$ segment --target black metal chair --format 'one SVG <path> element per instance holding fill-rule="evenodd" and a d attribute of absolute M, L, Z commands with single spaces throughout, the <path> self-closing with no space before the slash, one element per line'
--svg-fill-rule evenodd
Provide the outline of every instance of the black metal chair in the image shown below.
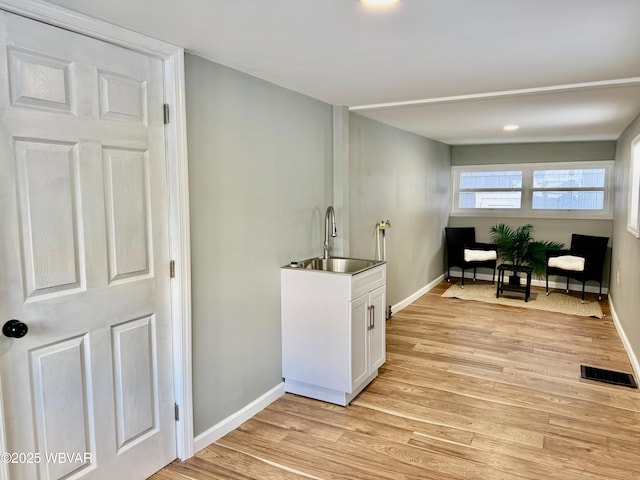
<path fill-rule="evenodd" d="M 566 291 L 569 292 L 569 278 L 582 282 L 582 302 L 584 303 L 586 281 L 595 281 L 599 283 L 599 291 L 598 300 L 602 300 L 602 281 L 604 264 L 609 238 L 577 234 L 572 234 L 570 249 L 547 251 L 546 284 L 546 295 L 549 295 L 549 275 L 558 275 L 567 277 Z"/>
<path fill-rule="evenodd" d="M 447 251 L 447 280 L 451 282 L 450 267 L 457 267 L 462 269 L 462 275 L 461 286 L 464 287 L 464 282 L 465 278 L 464 273 L 466 269 L 473 268 L 473 279 L 475 282 L 476 276 L 476 270 L 478 267 L 493 268 L 492 286 L 495 282 L 495 277 L 497 258 L 497 250 L 495 244 L 479 243 L 475 241 L 475 227 L 446 227 L 445 232 Z"/>

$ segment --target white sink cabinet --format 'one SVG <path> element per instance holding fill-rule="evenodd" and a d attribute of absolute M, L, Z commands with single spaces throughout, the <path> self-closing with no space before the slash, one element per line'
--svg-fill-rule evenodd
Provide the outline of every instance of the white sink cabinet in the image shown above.
<path fill-rule="evenodd" d="M 281 274 L 282 340 L 283 372 L 285 391 L 345 406 L 377 376 L 379 368 L 385 361 L 386 264 L 382 263 L 367 270 L 354 274 L 349 274 L 282 267 Z"/>

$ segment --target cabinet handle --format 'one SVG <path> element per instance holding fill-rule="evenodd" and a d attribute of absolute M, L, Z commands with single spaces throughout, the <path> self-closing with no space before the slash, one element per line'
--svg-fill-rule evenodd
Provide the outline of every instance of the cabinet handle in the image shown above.
<path fill-rule="evenodd" d="M 375 327 L 375 307 L 373 304 L 371 307 L 371 329 L 374 329 Z"/>

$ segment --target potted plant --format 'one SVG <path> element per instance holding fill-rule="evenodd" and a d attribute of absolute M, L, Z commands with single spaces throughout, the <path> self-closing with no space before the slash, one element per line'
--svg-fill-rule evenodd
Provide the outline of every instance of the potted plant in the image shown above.
<path fill-rule="evenodd" d="M 490 227 L 490 236 L 492 241 L 497 247 L 498 253 L 503 260 L 516 266 L 525 265 L 529 266 L 533 268 L 533 273 L 538 277 L 542 276 L 545 272 L 546 266 L 546 250 L 558 250 L 563 248 L 564 244 L 553 241 L 535 241 L 532 234 L 533 229 L 533 225 L 527 224 L 514 229 L 506 224 L 502 223 Z M 516 272 L 508 278 L 510 284 L 520 285 L 520 279 Z"/>

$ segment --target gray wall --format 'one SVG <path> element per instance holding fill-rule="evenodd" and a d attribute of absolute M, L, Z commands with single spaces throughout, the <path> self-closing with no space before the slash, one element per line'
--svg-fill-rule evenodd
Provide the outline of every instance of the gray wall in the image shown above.
<path fill-rule="evenodd" d="M 332 155 L 332 106 L 191 55 L 185 55 L 190 189 L 192 268 L 194 425 L 196 436 L 215 425 L 281 382 L 280 293 L 279 266 L 293 260 L 321 254 L 325 208 L 334 202 L 332 187 L 344 180 L 349 196 L 348 228 L 349 256 L 371 258 L 375 255 L 374 224 L 388 218 L 392 223 L 387 239 L 389 305 L 401 302 L 443 273 L 443 230 L 446 225 L 477 225 L 480 240 L 488 239 L 488 227 L 495 219 L 449 217 L 450 164 L 613 159 L 615 142 L 452 147 L 348 113 L 348 180 L 334 178 Z M 631 267 L 626 256 L 617 257 L 616 267 L 622 275 L 615 299 L 636 340 L 640 329 L 634 317 L 633 286 L 638 284 L 639 260 Z M 612 221 L 544 221 L 534 221 L 539 238 L 566 240 L 572 231 L 611 236 Z M 617 228 L 626 231 L 626 212 L 616 199 Z M 640 242 L 626 239 L 630 256 L 638 253 Z M 622 177 L 626 165 L 616 170 L 617 177 Z M 634 132 L 640 131 L 637 121 Z"/>
<path fill-rule="evenodd" d="M 324 211 L 331 202 L 332 170 L 332 111 L 331 106 L 191 55 L 186 55 L 186 89 L 190 191 L 192 268 L 194 421 L 196 436 L 224 419 L 281 382 L 280 275 L 279 266 L 292 260 L 321 254 Z"/>
<path fill-rule="evenodd" d="M 638 293 L 640 282 L 640 240 L 635 237 L 627 231 L 627 205 L 629 190 L 629 173 L 631 149 L 631 141 L 640 134 L 640 115 L 627 128 L 618 140 L 615 167 L 614 216 L 614 247 L 612 253 L 612 280 L 610 288 L 611 299 L 620 322 L 625 332 L 635 356 L 636 360 L 640 358 L 640 317 L 638 313 L 640 305 Z"/>
<path fill-rule="evenodd" d="M 616 141 L 593 141 L 591 142 L 557 142 L 506 144 L 468 145 L 452 146 L 452 156 L 451 165 L 460 165 L 525 163 L 581 161 L 594 161 L 613 160 L 615 157 Z"/>
<path fill-rule="evenodd" d="M 614 160 L 616 148 L 616 141 L 599 141 L 597 142 L 567 142 L 452 146 L 452 165 L 469 165 L 552 162 Z M 568 248 L 573 233 L 602 236 L 613 238 L 613 220 L 581 220 L 559 219 L 475 217 L 451 216 L 449 222 L 451 227 L 476 226 L 477 241 L 489 241 L 489 229 L 492 225 L 503 222 L 513 226 L 531 223 L 534 227 L 534 238 L 538 240 L 554 240 L 564 243 Z M 606 260 L 603 286 L 609 286 L 609 259 Z"/>
<path fill-rule="evenodd" d="M 390 219 L 392 225 L 387 236 L 387 303 L 393 305 L 403 300 L 442 274 L 443 242 L 443 230 L 447 223 L 449 210 L 450 178 L 450 146 L 394 128 L 356 114 L 349 114 L 350 256 L 365 258 L 375 258 L 374 226 L 378 221 Z"/>

